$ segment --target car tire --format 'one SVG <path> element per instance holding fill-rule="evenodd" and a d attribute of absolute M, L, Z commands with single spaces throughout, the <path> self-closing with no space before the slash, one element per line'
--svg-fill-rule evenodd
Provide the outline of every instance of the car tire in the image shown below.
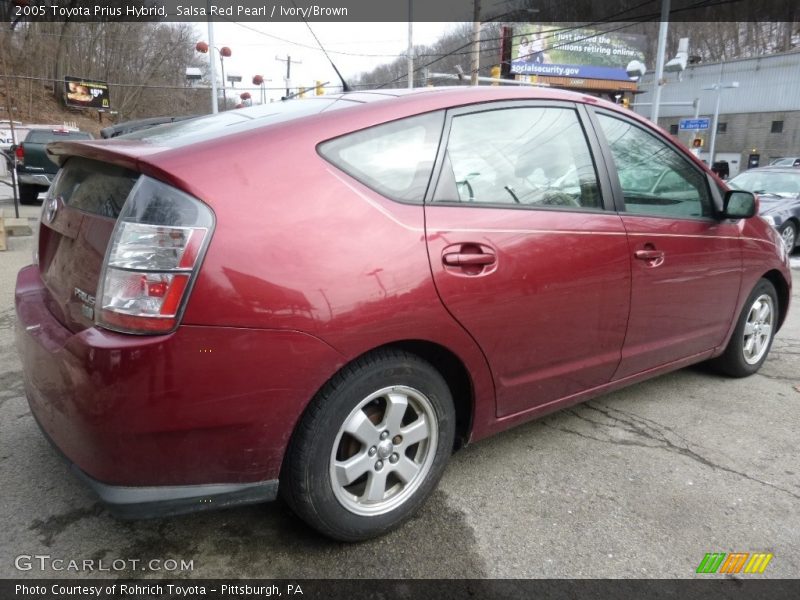
<path fill-rule="evenodd" d="M 788 221 L 778 230 L 786 246 L 789 253 L 793 252 L 797 241 L 797 227 L 795 223 L 791 221 Z"/>
<path fill-rule="evenodd" d="M 772 283 L 765 279 L 761 279 L 746 300 L 731 338 L 723 354 L 712 361 L 712 365 L 719 371 L 731 377 L 746 377 L 758 371 L 766 359 L 772 344 L 779 319 L 779 307 L 776 290 Z"/>
<path fill-rule="evenodd" d="M 23 184 L 19 184 L 18 188 L 19 194 L 20 203 L 25 204 L 33 204 L 37 202 L 40 190 L 39 186 Z"/>
<path fill-rule="evenodd" d="M 298 516 L 323 534 L 336 540 L 350 542 L 365 540 L 385 533 L 398 526 L 415 513 L 434 489 L 452 452 L 455 429 L 455 415 L 451 393 L 443 377 L 431 364 L 415 355 L 397 350 L 381 350 L 361 358 L 346 367 L 324 386 L 309 405 L 294 433 L 283 464 L 280 485 L 281 495 Z"/>

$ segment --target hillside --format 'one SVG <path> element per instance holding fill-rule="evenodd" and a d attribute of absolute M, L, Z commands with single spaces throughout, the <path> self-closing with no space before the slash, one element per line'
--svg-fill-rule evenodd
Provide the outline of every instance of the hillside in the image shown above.
<path fill-rule="evenodd" d="M 205 86 L 192 87 L 187 85 L 185 74 L 188 67 L 201 67 L 205 61 L 194 49 L 198 34 L 191 23 L 42 22 L 24 19 L 9 29 L 0 27 L 0 119 L 8 118 L 5 94 L 9 89 L 14 120 L 35 123 L 75 123 L 82 129 L 95 133 L 113 122 L 163 115 L 197 114 L 207 109 L 208 93 Z M 68 76 L 107 84 L 111 110 L 116 114 L 105 113 L 101 116 L 97 110 L 65 107 L 53 90 L 61 91 Z M 0 17 L 4 5 L 0 1 Z"/>
<path fill-rule="evenodd" d="M 76 109 L 62 106 L 53 95 L 49 87 L 45 88 L 33 81 L 29 89 L 13 94 L 11 103 L 14 120 L 24 123 L 49 124 L 60 124 L 67 123 L 76 125 L 83 131 L 87 131 L 98 137 L 101 129 L 112 123 L 110 115 L 103 115 L 102 123 L 98 119 L 99 114 L 96 110 Z M 4 92 L 0 90 L 0 107 L 8 106 Z M 4 110 L 0 114 L 0 119 L 8 119 L 8 112 Z"/>

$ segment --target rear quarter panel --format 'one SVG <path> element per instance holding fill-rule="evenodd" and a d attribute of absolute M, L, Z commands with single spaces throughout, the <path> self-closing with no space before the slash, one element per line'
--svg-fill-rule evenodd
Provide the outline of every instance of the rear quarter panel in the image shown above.
<path fill-rule="evenodd" d="M 270 128 L 268 132 L 231 136 L 222 143 L 204 144 L 159 160 L 156 166 L 181 187 L 206 202 L 215 210 L 217 226 L 184 316 L 183 324 L 302 331 L 324 340 L 349 360 L 377 347 L 400 340 L 424 340 L 444 346 L 461 358 L 471 376 L 476 408 L 474 423 L 476 431 L 495 420 L 494 390 L 487 364 L 477 345 L 444 309 L 433 286 L 424 237 L 423 206 L 397 203 L 379 195 L 325 161 L 316 151 L 317 143 L 352 130 L 391 119 L 392 112 L 380 107 L 375 110 L 358 111 L 357 119 L 346 109 L 336 111 L 336 119 L 314 118 Z"/>

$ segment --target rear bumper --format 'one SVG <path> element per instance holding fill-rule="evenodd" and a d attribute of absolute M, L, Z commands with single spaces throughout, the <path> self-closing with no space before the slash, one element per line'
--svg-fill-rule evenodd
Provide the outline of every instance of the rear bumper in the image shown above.
<path fill-rule="evenodd" d="M 77 476 L 95 492 L 114 516 L 124 519 L 158 518 L 181 514 L 239 506 L 272 501 L 276 499 L 278 490 L 278 480 L 271 480 L 241 484 L 216 484 L 185 486 L 130 487 L 106 485 L 91 478 L 73 465 L 73 470 Z"/>
<path fill-rule="evenodd" d="M 55 175 L 43 174 L 34 174 L 18 172 L 17 179 L 20 184 L 27 185 L 37 185 L 45 188 L 49 188 Z"/>
<path fill-rule="evenodd" d="M 166 336 L 138 336 L 119 334 L 92 327 L 75 334 L 55 319 L 45 305 L 45 291 L 37 267 L 29 266 L 19 272 L 16 291 L 16 341 L 23 368 L 25 387 L 31 410 L 44 432 L 103 499 L 124 509 L 138 504 L 163 503 L 157 509 L 171 511 L 173 505 L 217 496 L 215 503 L 273 498 L 284 452 L 296 423 L 312 396 L 343 363 L 342 356 L 317 338 L 298 332 L 184 325 Z"/>
<path fill-rule="evenodd" d="M 72 472 L 96 494 L 114 516 L 125 519 L 159 518 L 175 515 L 273 501 L 277 496 L 279 483 L 277 479 L 258 482 L 235 484 L 218 484 L 171 486 L 117 486 L 105 484 L 91 477 L 74 464 L 63 454 L 36 419 L 45 437 L 69 465 Z"/>

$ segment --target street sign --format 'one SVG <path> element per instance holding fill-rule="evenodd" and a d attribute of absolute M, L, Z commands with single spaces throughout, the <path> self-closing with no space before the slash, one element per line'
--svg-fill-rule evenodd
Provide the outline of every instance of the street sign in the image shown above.
<path fill-rule="evenodd" d="M 695 119 L 681 119 L 679 122 L 679 130 L 706 130 L 710 128 L 710 118 L 699 118 Z"/>

